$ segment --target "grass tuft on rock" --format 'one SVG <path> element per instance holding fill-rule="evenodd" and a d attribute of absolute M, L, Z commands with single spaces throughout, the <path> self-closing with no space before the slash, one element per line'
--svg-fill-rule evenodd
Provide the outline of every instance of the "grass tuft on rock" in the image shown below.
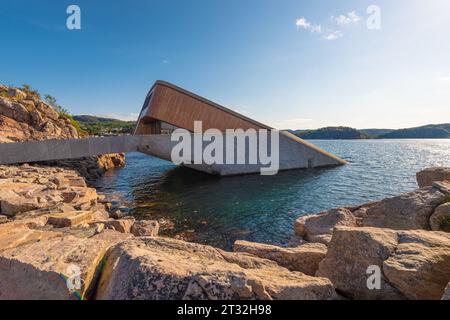
<path fill-rule="evenodd" d="M 440 228 L 441 230 L 446 232 L 450 232 L 450 217 L 445 217 L 441 220 L 440 224 Z"/>

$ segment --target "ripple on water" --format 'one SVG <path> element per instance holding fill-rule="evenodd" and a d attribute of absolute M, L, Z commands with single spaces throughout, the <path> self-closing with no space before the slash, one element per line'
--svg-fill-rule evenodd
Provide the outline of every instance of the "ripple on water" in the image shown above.
<path fill-rule="evenodd" d="M 377 200 L 416 189 L 415 173 L 423 168 L 433 166 L 450 166 L 450 140 L 353 140 L 351 141 L 312 141 L 318 146 L 347 160 L 350 164 L 335 168 L 281 172 L 275 176 L 262 176 L 256 175 L 236 177 L 219 178 L 181 167 L 175 167 L 171 163 L 136 153 L 127 154 L 127 167 L 111 171 L 98 182 L 99 191 L 107 193 L 119 193 L 129 201 L 130 212 L 138 218 L 149 219 L 164 219 L 174 224 L 173 228 L 166 228 L 163 233 L 170 236 L 180 236 L 186 239 L 229 249 L 235 239 L 275 243 L 284 243 L 291 237 L 293 221 L 299 216 L 318 212 L 332 208 Z"/>

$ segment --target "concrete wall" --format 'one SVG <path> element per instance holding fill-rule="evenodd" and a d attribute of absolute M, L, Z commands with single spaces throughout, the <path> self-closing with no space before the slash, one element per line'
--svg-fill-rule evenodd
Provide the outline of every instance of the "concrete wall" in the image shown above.
<path fill-rule="evenodd" d="M 53 160 L 74 159 L 84 157 L 115 153 L 128 152 L 136 151 L 141 140 L 141 136 L 119 136 L 115 137 L 94 137 L 83 139 L 51 140 L 11 143 L 6 143 L 0 144 L 0 164 L 10 164 L 32 162 Z"/>
<path fill-rule="evenodd" d="M 53 140 L 0 144 L 0 164 L 11 164 L 55 160 L 72 159 L 105 154 L 137 151 L 166 160 L 171 161 L 172 148 L 180 142 L 171 140 L 171 135 L 158 135 L 103 137 L 96 137 L 83 139 Z M 345 164 L 345 161 L 287 133 L 279 133 L 279 170 L 333 166 Z M 204 164 L 184 164 L 188 167 L 201 171 L 222 176 L 255 173 L 260 173 L 261 168 L 268 168 L 267 164 L 214 164 L 210 165 Z M 245 151 L 246 161 L 248 163 L 249 144 L 246 143 Z M 229 137 L 225 137 L 223 153 L 225 160 L 226 150 L 226 142 Z M 235 159 L 238 155 L 236 143 L 233 150 Z M 191 148 L 191 163 L 194 163 L 194 150 Z M 211 142 L 202 142 L 202 151 Z M 269 142 L 267 147 L 270 155 L 272 148 Z M 192 140 L 194 135 L 190 134 Z"/>

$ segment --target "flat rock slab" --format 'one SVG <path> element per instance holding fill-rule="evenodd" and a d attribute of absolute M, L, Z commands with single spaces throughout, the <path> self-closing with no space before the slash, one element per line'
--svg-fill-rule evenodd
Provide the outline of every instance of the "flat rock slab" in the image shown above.
<path fill-rule="evenodd" d="M 367 271 L 370 266 L 376 266 L 381 270 L 384 261 L 390 257 L 395 251 L 397 244 L 397 234 L 394 230 L 369 228 L 355 228 L 339 227 L 334 230 L 332 240 L 328 248 L 328 252 L 326 257 L 319 265 L 318 276 L 325 277 L 331 280 L 338 292 L 349 298 L 356 299 L 378 300 L 379 299 L 404 299 L 404 296 L 389 283 L 382 273 L 380 275 L 380 290 L 370 290 L 367 286 L 368 275 Z"/>
<path fill-rule="evenodd" d="M 143 237 L 125 241 L 109 249 L 97 291 L 96 299 L 148 299 L 152 300 L 179 299 L 329 299 L 334 296 L 334 290 L 329 279 L 311 277 L 299 272 L 291 272 L 273 262 L 246 254 L 225 252 L 211 247 L 172 239 L 155 237 Z"/>
<path fill-rule="evenodd" d="M 89 211 L 72 211 L 70 212 L 59 213 L 48 216 L 47 224 L 49 224 L 57 228 L 72 227 L 92 222 L 93 220 L 93 212 Z"/>
<path fill-rule="evenodd" d="M 418 184 L 420 188 L 430 186 L 432 186 L 435 181 L 450 181 L 450 168 L 442 167 L 437 167 L 433 168 L 428 168 L 417 173 L 416 176 Z"/>
<path fill-rule="evenodd" d="M 388 260 L 384 261 L 383 268 L 384 273 L 390 282 L 410 299 L 429 299 L 438 300 L 442 297 L 445 287 L 450 280 L 450 234 L 442 232 L 430 232 L 418 230 L 416 231 L 402 231 L 398 232 L 398 245 L 393 255 Z"/>
<path fill-rule="evenodd" d="M 325 257 L 327 252 L 327 248 L 325 245 L 318 243 L 309 243 L 294 247 L 281 247 L 272 245 L 242 241 L 236 241 L 233 246 L 233 250 L 236 252 L 243 252 L 251 254 L 264 259 L 268 259 L 274 261 L 279 265 L 284 267 L 292 271 L 299 271 L 309 275 L 314 276 L 318 268 L 319 264 Z"/>
<path fill-rule="evenodd" d="M 326 257 L 319 265 L 318 276 L 329 278 L 335 286 L 337 292 L 354 299 L 441 299 L 447 284 L 450 280 L 450 234 L 446 233 L 421 230 L 399 231 L 376 228 L 350 228 L 340 227 L 335 229 Z M 377 268 L 380 281 L 380 287 L 376 289 L 367 285 L 371 283 L 370 278 L 374 273 L 373 267 Z"/>
<path fill-rule="evenodd" d="M 431 230 L 429 220 L 431 215 L 438 206 L 444 203 L 447 196 L 438 189 L 434 187 L 425 187 L 412 192 L 380 201 L 374 206 L 367 209 L 366 216 L 362 218 L 362 225 L 366 227 L 386 228 L 398 230 L 403 230 L 420 229 Z"/>
<path fill-rule="evenodd" d="M 356 227 L 357 225 L 357 220 L 350 210 L 343 208 L 338 209 L 334 209 L 321 213 L 315 215 L 303 216 L 297 219 L 294 223 L 294 230 L 296 235 L 302 237 L 307 241 L 327 244 L 331 241 L 331 237 L 334 228 L 339 226 Z"/>
<path fill-rule="evenodd" d="M 4 251 L 0 253 L 0 299 L 25 299 L 40 300 L 44 299 L 57 300 L 77 299 L 89 297 L 93 284 L 99 273 L 100 262 L 107 248 L 106 241 L 91 239 L 82 239 L 71 236 L 60 238 L 55 238 L 30 244 Z"/>
<path fill-rule="evenodd" d="M 3 224 L 0 228 L 0 252 L 32 243 L 48 239 L 62 236 L 62 233 L 50 231 L 44 231 L 31 229 L 23 225 L 15 225 L 7 226 L 10 224 Z M 3 226 L 5 228 L 1 228 Z"/>
<path fill-rule="evenodd" d="M 102 240 L 107 242 L 109 246 L 111 246 L 123 241 L 128 240 L 134 237 L 132 234 L 119 232 L 111 229 L 106 229 L 97 234 L 92 237 L 92 239 Z"/>

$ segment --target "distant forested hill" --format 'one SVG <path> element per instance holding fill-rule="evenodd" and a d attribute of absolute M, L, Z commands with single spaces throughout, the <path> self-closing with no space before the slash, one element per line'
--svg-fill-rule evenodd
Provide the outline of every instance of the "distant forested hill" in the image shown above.
<path fill-rule="evenodd" d="M 135 121 L 124 121 L 115 119 L 85 115 L 72 116 L 79 123 L 81 128 L 86 131 L 91 135 L 97 136 L 108 135 L 128 134 L 132 134 L 136 123 Z"/>
<path fill-rule="evenodd" d="M 376 137 L 390 133 L 396 130 L 392 129 L 360 129 L 359 131 L 371 137 Z"/>
<path fill-rule="evenodd" d="M 439 124 L 437 125 L 429 125 L 418 127 L 405 129 L 401 129 L 390 132 L 379 136 L 378 138 L 385 139 L 412 139 L 416 138 L 429 139 L 435 139 L 450 138 L 450 124 Z"/>
<path fill-rule="evenodd" d="M 303 139 L 381 139 L 450 139 L 450 124 L 438 124 L 436 125 L 429 125 L 418 127 L 397 130 L 389 129 L 360 129 L 362 130 L 346 127 L 327 127 L 315 130 L 291 130 L 289 131 Z"/>
<path fill-rule="evenodd" d="M 368 136 L 356 129 L 347 127 L 327 127 L 315 130 L 303 131 L 297 131 L 293 133 L 303 139 L 364 139 L 368 138 Z"/>

